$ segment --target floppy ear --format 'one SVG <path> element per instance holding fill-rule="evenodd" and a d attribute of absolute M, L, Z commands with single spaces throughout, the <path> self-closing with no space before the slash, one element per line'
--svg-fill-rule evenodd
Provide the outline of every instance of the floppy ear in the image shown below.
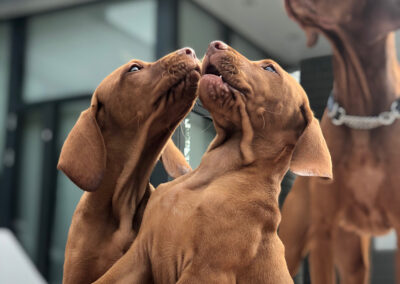
<path fill-rule="evenodd" d="M 93 96 L 92 103 L 90 108 L 82 112 L 78 120 L 68 136 L 62 148 L 57 168 L 62 171 L 80 188 L 87 191 L 95 191 L 99 186 L 102 180 L 106 166 L 106 150 L 102 134 L 96 120 L 97 107 L 97 99 Z"/>
<path fill-rule="evenodd" d="M 176 178 L 185 174 L 193 170 L 192 169 L 186 160 L 184 156 L 180 151 L 175 145 L 171 138 L 170 138 L 167 143 L 162 153 L 160 158 L 163 164 L 166 171 L 171 177 Z"/>
<path fill-rule="evenodd" d="M 298 16 L 293 9 L 292 4 L 292 0 L 285 0 L 285 8 L 287 13 L 290 18 L 299 24 L 301 28 L 305 31 L 307 39 L 307 46 L 310 47 L 314 46 L 317 42 L 318 38 L 318 29 L 315 28 L 308 25 L 301 20 Z"/>
<path fill-rule="evenodd" d="M 290 167 L 291 171 L 300 176 L 317 176 L 321 177 L 332 178 L 332 165 L 330 153 L 320 127 L 318 120 L 311 114 L 308 118 L 310 122 L 303 132 L 295 146 L 291 161 Z"/>

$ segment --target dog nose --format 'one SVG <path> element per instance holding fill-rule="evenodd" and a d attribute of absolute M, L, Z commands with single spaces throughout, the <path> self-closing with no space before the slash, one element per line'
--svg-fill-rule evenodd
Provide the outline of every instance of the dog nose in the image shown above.
<path fill-rule="evenodd" d="M 211 49 L 213 51 L 223 50 L 227 50 L 228 49 L 228 45 L 221 41 L 217 41 L 219 40 L 211 42 L 209 46 L 209 50 Z"/>
<path fill-rule="evenodd" d="M 178 49 L 178 54 L 185 54 L 194 58 L 195 59 L 196 59 L 196 55 L 194 50 L 192 48 L 186 47 L 184 48 L 183 48 L 179 50 Z"/>

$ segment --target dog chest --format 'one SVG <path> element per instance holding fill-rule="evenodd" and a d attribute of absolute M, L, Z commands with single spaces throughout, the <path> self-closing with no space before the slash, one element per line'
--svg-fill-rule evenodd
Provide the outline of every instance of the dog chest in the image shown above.
<path fill-rule="evenodd" d="M 365 159 L 363 163 L 359 163 L 357 167 L 353 166 L 350 174 L 347 174 L 345 180 L 338 176 L 337 178 L 343 180 L 342 196 L 344 207 L 341 211 L 342 216 L 340 224 L 349 229 L 361 232 L 377 234 L 381 234 L 387 231 L 390 226 L 384 207 L 380 205 L 382 192 L 385 190 L 385 182 L 387 179 L 387 174 L 382 163 L 372 163 L 371 160 Z"/>

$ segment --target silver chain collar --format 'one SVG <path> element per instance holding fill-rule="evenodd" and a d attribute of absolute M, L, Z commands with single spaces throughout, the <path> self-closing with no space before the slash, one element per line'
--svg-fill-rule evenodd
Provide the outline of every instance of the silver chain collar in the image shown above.
<path fill-rule="evenodd" d="M 338 103 L 334 101 L 333 95 L 331 92 L 327 105 L 328 110 L 327 114 L 331 120 L 334 125 L 345 125 L 351 128 L 361 130 L 367 130 L 376 128 L 381 126 L 385 126 L 393 124 L 395 120 L 400 118 L 400 99 L 398 99 L 391 104 L 390 111 L 383 112 L 376 116 L 363 116 L 347 115 L 345 109 L 338 104 Z"/>

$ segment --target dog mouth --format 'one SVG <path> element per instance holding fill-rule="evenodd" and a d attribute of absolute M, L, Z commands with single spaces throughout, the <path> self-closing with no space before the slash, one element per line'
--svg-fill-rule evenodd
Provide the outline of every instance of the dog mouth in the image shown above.
<path fill-rule="evenodd" d="M 197 66 L 192 70 L 198 73 L 200 76 L 201 72 L 200 66 Z"/>
<path fill-rule="evenodd" d="M 220 77 L 223 82 L 227 82 L 226 81 L 215 65 L 211 64 L 209 64 L 206 68 L 204 75 L 205 74 L 209 74 L 214 75 Z"/>
<path fill-rule="evenodd" d="M 210 83 L 214 86 L 214 90 L 210 92 L 213 99 L 215 99 L 222 96 L 222 98 L 225 102 L 229 97 L 230 100 L 235 101 L 238 94 L 245 99 L 247 98 L 246 91 L 236 85 L 236 80 L 233 80 L 232 75 L 227 71 L 220 70 L 217 66 L 210 62 L 206 66 L 203 70 L 202 77 L 208 77 Z"/>
<path fill-rule="evenodd" d="M 217 66 L 211 63 L 209 63 L 206 67 L 203 76 L 207 75 L 208 76 L 213 76 L 218 77 L 223 88 L 230 90 L 232 94 L 233 93 L 239 92 L 242 96 L 246 97 L 245 93 L 247 93 L 238 86 L 234 80 L 232 80 L 232 75 L 227 72 L 221 71 L 217 68 Z"/>

